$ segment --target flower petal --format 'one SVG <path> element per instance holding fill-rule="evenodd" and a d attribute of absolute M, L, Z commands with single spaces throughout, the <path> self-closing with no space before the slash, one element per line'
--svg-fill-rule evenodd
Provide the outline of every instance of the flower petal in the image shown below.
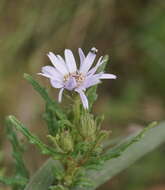
<path fill-rule="evenodd" d="M 54 67 L 50 66 L 45 66 L 43 67 L 42 67 L 41 71 L 43 72 L 41 73 L 37 73 L 40 75 L 44 76 L 48 78 L 54 79 L 60 81 L 62 81 L 63 77 Z"/>
<path fill-rule="evenodd" d="M 93 80 L 89 79 L 91 80 L 87 80 L 84 86 L 86 87 L 84 88 L 88 88 L 95 85 L 99 84 L 101 81 L 98 79 L 91 79 Z"/>
<path fill-rule="evenodd" d="M 52 87 L 57 88 L 62 88 L 64 86 L 63 83 L 53 79 L 50 79 L 50 84 L 51 82 Z"/>
<path fill-rule="evenodd" d="M 100 77 L 100 79 L 116 79 L 118 77 L 116 75 L 112 74 L 102 74 Z"/>
<path fill-rule="evenodd" d="M 84 60 L 81 66 L 80 67 L 80 72 L 84 74 L 85 75 L 89 70 L 93 63 L 95 59 L 96 55 L 95 51 L 93 51 L 93 48 L 92 48 Z"/>
<path fill-rule="evenodd" d="M 62 64 L 67 68 L 67 66 L 63 58 L 59 55 L 57 55 L 57 57 L 61 63 Z"/>
<path fill-rule="evenodd" d="M 77 70 L 76 62 L 74 57 L 72 51 L 68 49 L 65 49 L 64 55 L 65 53 L 65 59 L 68 69 L 70 73 L 75 73 Z"/>
<path fill-rule="evenodd" d="M 85 94 L 82 90 L 76 89 L 75 92 L 76 90 L 79 94 L 83 105 L 84 109 L 88 109 L 89 107 L 88 100 Z"/>
<path fill-rule="evenodd" d="M 78 48 L 78 51 L 80 59 L 80 68 L 85 58 L 85 56 L 81 48 Z"/>
<path fill-rule="evenodd" d="M 63 76 L 68 74 L 68 71 L 66 65 L 60 60 L 56 57 L 56 55 L 51 52 L 49 52 L 48 56 L 52 63 L 58 71 L 59 72 L 63 75 Z"/>
<path fill-rule="evenodd" d="M 101 56 L 98 61 L 96 65 L 94 65 L 96 66 L 92 68 L 87 74 L 87 75 L 91 75 L 95 73 L 99 67 L 103 64 L 104 61 L 102 60 L 103 56 Z"/>
<path fill-rule="evenodd" d="M 59 92 L 58 98 L 58 102 L 61 102 L 62 100 L 62 96 L 64 89 L 65 88 L 61 88 Z"/>
<path fill-rule="evenodd" d="M 88 88 L 97 84 L 101 82 L 100 79 L 100 74 L 94 74 L 96 75 L 87 76 L 83 84 L 84 89 L 85 88 Z"/>

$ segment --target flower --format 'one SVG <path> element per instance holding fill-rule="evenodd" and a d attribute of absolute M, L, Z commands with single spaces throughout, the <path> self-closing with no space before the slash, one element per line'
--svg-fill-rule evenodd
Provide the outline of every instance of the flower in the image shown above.
<path fill-rule="evenodd" d="M 38 74 L 43 76 L 49 78 L 51 83 L 52 87 L 60 89 L 58 99 L 59 102 L 63 101 L 62 100 L 62 96 L 64 89 L 66 89 L 70 91 L 76 91 L 80 96 L 83 105 L 85 109 L 88 109 L 89 105 L 88 104 L 88 100 L 85 94 L 86 89 L 97 84 L 101 82 L 101 79 L 116 79 L 116 76 L 113 74 L 106 74 L 102 72 L 98 73 L 96 73 L 98 68 L 103 64 L 103 57 L 101 56 L 94 67 L 92 68 L 91 68 L 94 61 L 96 57 L 97 49 L 93 47 L 86 56 L 84 54 L 81 48 L 78 49 L 78 51 L 80 59 L 80 66 L 78 70 L 75 59 L 71 50 L 67 49 L 66 48 L 64 53 L 65 57 L 65 61 L 60 55 L 55 55 L 54 53 L 50 52 L 49 52 L 48 56 L 53 65 L 54 66 L 46 66 L 42 67 L 42 72 Z"/>

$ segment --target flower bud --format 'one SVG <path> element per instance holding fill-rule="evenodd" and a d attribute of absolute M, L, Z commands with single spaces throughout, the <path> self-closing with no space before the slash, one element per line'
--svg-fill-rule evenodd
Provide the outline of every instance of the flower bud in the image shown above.
<path fill-rule="evenodd" d="M 63 148 L 64 152 L 72 152 L 73 150 L 74 145 L 73 144 L 73 140 L 71 135 L 69 131 L 63 131 L 61 134 L 56 137 L 58 139 L 58 143 L 62 150 Z"/>
<path fill-rule="evenodd" d="M 73 150 L 74 144 L 73 146 L 73 141 L 72 136 L 69 131 L 62 131 L 61 133 L 56 135 L 55 137 L 50 135 L 48 135 L 49 138 L 53 143 L 57 149 L 57 151 L 65 153 L 68 152 L 72 152 Z"/>
<path fill-rule="evenodd" d="M 91 115 L 86 113 L 87 114 L 82 115 L 81 120 L 80 133 L 86 140 L 91 141 L 95 141 L 96 137 L 96 123 L 92 116 Z"/>
<path fill-rule="evenodd" d="M 97 137 L 97 141 L 99 145 L 100 144 L 105 140 L 107 139 L 110 133 L 110 131 L 103 130 L 102 129 Z"/>

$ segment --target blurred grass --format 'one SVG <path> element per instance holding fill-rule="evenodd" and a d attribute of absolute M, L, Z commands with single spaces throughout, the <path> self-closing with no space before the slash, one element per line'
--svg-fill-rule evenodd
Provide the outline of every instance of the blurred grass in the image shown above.
<path fill-rule="evenodd" d="M 164 58 L 165 60 L 165 16 L 164 12 L 165 8 L 165 1 L 159 0 L 128 0 L 124 1 L 118 0 L 51 0 L 47 1 L 17 0 L 13 1 L 5 0 L 0 0 L 0 127 L 0 143 L 1 147 L 5 152 L 6 159 L 2 161 L 1 165 L 5 165 L 11 168 L 10 149 L 4 134 L 4 117 L 9 114 L 13 113 L 22 120 L 37 133 L 42 136 L 45 131 L 41 118 L 41 113 L 43 109 L 43 104 L 34 91 L 28 85 L 22 76 L 24 72 L 34 75 L 38 72 L 43 65 L 50 64 L 46 55 L 49 50 L 62 54 L 65 48 L 70 48 L 77 54 L 77 47 L 81 47 L 87 52 L 92 46 L 96 46 L 99 50 L 99 55 L 110 54 L 110 65 L 107 66 L 107 71 L 114 73 L 118 76 L 117 80 L 112 82 L 106 81 L 99 88 L 99 99 L 94 111 L 99 114 L 104 112 L 106 117 L 104 125 L 111 128 L 114 136 L 122 133 L 126 134 L 131 132 L 153 120 L 161 120 L 165 118 L 164 103 L 165 105 L 165 90 L 164 85 L 165 77 L 164 73 L 165 69 Z M 125 174 L 119 177 L 120 183 L 116 184 L 116 179 L 112 180 L 110 187 L 115 190 L 119 186 L 127 190 L 134 189 L 133 184 L 137 184 L 138 190 L 147 189 L 150 185 L 151 178 L 145 174 L 145 166 L 138 170 L 138 166 L 134 168 L 134 173 L 132 176 L 132 169 L 128 170 Z M 151 156 L 145 162 L 159 170 L 153 170 L 158 177 L 153 183 L 163 183 L 163 177 L 159 164 L 163 162 L 164 150 L 160 149 Z M 27 156 L 28 164 L 32 172 L 36 169 L 44 159 L 38 156 L 37 152 L 30 147 L 28 151 L 36 156 L 32 159 Z M 141 176 L 141 172 L 144 176 L 144 180 L 133 178 L 134 174 Z M 52 95 L 56 98 L 56 90 L 52 90 Z M 44 79 L 42 82 L 48 86 Z M 129 182 L 130 177 L 133 182 Z M 153 157 L 158 158 L 154 160 Z"/>

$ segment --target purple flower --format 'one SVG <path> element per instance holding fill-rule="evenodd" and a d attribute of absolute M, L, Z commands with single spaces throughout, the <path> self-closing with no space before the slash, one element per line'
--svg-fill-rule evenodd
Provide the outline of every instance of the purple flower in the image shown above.
<path fill-rule="evenodd" d="M 53 65 L 54 66 L 46 66 L 42 67 L 42 73 L 38 73 L 41 75 L 46 77 L 50 79 L 50 84 L 51 82 L 52 87 L 60 89 L 58 99 L 59 102 L 63 101 L 62 100 L 62 96 L 64 89 L 66 89 L 70 91 L 76 91 L 80 96 L 83 105 L 85 109 L 88 109 L 89 105 L 88 104 L 88 100 L 85 94 L 86 89 L 101 82 L 101 79 L 116 79 L 116 76 L 112 74 L 106 74 L 102 72 L 98 73 L 96 73 L 98 68 L 103 64 L 103 57 L 100 57 L 98 61 L 94 67 L 92 69 L 91 67 L 94 62 L 96 56 L 97 50 L 96 48 L 92 48 L 87 55 L 86 57 L 80 47 L 78 51 L 80 59 L 80 67 L 78 70 L 75 59 L 71 50 L 67 49 L 65 49 L 65 61 L 60 55 L 56 55 L 51 52 L 49 52 L 48 56 Z"/>

